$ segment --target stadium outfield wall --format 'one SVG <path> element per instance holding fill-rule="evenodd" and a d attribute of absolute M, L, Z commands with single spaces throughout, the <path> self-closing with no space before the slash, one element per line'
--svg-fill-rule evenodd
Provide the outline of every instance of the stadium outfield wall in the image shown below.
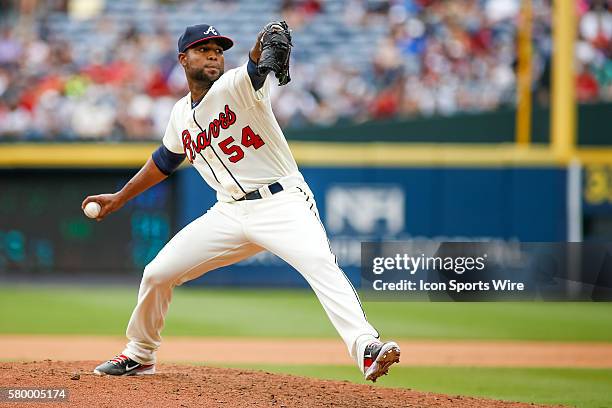
<path fill-rule="evenodd" d="M 521 150 L 513 145 L 427 145 L 368 143 L 357 144 L 292 142 L 292 146 L 303 173 L 315 194 L 320 214 L 340 264 L 354 283 L 358 280 L 361 241 L 425 238 L 448 240 L 478 239 L 482 240 L 561 241 L 573 240 L 584 215 L 610 216 L 612 208 L 612 155 L 604 149 L 583 149 L 577 154 L 585 167 L 576 167 L 555 159 L 544 145 Z M 0 178 L 3 189 L 0 208 L 0 274 L 109 273 L 140 275 L 142 268 L 177 230 L 205 212 L 216 201 L 212 190 L 205 185 L 193 168 L 185 167 L 163 183 L 144 194 L 120 212 L 101 223 L 92 223 L 80 212 L 80 201 L 89 194 L 113 191 L 124 183 L 155 148 L 156 144 L 114 145 L 0 145 Z M 222 285 L 298 286 L 305 284 L 297 273 L 273 256 L 262 254 L 233 267 L 207 275 L 197 282 Z M 42 162 L 31 158 L 32 151 L 38 158 L 47 157 Z"/>

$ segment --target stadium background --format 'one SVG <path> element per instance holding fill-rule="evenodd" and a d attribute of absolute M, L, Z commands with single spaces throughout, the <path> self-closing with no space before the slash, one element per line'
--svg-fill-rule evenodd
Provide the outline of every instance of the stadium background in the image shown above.
<path fill-rule="evenodd" d="M 175 232 L 205 211 L 214 201 L 214 196 L 192 168 L 184 168 L 100 224 L 84 218 L 79 206 L 85 195 L 114 191 L 129 179 L 160 142 L 172 104 L 186 92 L 183 75 L 176 63 L 175 42 L 185 25 L 208 22 L 235 41 L 236 46 L 226 54 L 226 70 L 243 62 L 258 30 L 270 20 L 284 17 L 293 29 L 292 82 L 284 88 L 274 87 L 273 105 L 301 169 L 312 188 L 339 263 L 357 285 L 361 241 L 416 239 L 552 241 L 609 241 L 612 237 L 612 135 L 609 117 L 612 112 L 612 18 L 609 1 L 426 0 L 226 1 L 2 0 L 0 26 L 0 332 L 7 336 L 23 334 L 122 335 L 142 269 Z M 329 325 L 307 291 L 267 290 L 306 286 L 301 276 L 274 257 L 265 254 L 207 275 L 178 292 L 166 333 L 172 335 L 251 337 L 334 337 Z M 403 338 L 612 342 L 609 305 L 443 305 L 369 304 L 372 319 L 386 336 Z M 499 378 L 521 380 L 512 393 L 501 382 L 475 389 L 466 384 L 453 388 L 461 373 L 417 372 L 408 361 L 393 385 L 532 401 L 576 403 L 582 406 L 611 403 L 599 390 L 612 382 L 611 369 L 542 368 L 540 389 L 525 391 L 528 382 L 526 372 L 500 368 Z M 228 311 L 221 329 L 210 315 L 194 318 L 191 329 L 174 323 L 206 306 Z M 312 318 L 310 330 L 273 315 L 289 304 Z M 284 371 L 331 377 L 331 370 L 283 366 Z M 249 324 L 247 316 L 268 320 L 266 334 Z M 569 396 L 574 388 L 593 388 L 591 396 Z M 181 295 L 195 303 L 181 307 Z M 103 297 L 108 290 L 117 294 L 116 300 Z M 481 369 L 469 375 L 491 376 Z M 414 377 L 432 378 L 418 385 Z M 351 377 L 343 367 L 339 378 Z M 253 307 L 252 316 L 239 311 Z"/>

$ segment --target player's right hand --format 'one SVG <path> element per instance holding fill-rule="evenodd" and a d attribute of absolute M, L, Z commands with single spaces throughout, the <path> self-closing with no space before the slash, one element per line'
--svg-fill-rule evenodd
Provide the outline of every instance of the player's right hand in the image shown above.
<path fill-rule="evenodd" d="M 100 213 L 96 219 L 96 221 L 101 221 L 105 217 L 111 213 L 116 211 L 123 207 L 125 201 L 120 197 L 118 193 L 111 194 L 103 194 L 90 196 L 86 197 L 82 203 L 82 210 L 90 202 L 97 202 L 101 207 Z"/>

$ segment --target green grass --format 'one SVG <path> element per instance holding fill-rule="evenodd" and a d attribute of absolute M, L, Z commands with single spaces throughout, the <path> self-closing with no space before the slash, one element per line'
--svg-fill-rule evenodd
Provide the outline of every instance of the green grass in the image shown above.
<path fill-rule="evenodd" d="M 369 319 L 385 338 L 446 339 L 489 339 L 563 341 L 599 341 L 612 342 L 612 303 L 484 303 L 366 302 L 364 305 Z M 312 292 L 304 290 L 235 290 L 176 288 L 164 331 L 164 335 L 202 336 L 305 337 L 337 337 L 336 333 Z M 85 334 L 122 335 L 136 301 L 137 288 L 93 287 L 10 286 L 0 288 L 0 333 L 47 334 Z"/>
<path fill-rule="evenodd" d="M 612 370 L 590 369 L 506 368 L 433 367 L 400 367 L 393 367 L 389 376 L 384 377 L 377 382 L 377 386 L 406 388 L 452 395 L 478 396 L 511 401 L 531 402 L 545 404 L 560 404 L 588 408 L 612 407 Z M 358 383 L 366 383 L 356 368 L 345 366 L 291 366 L 269 365 L 261 366 L 231 365 L 231 367 L 240 367 L 312 377 L 341 380 L 348 380 Z"/>
<path fill-rule="evenodd" d="M 562 341 L 599 341 L 612 342 L 612 303 L 392 303 L 366 302 L 364 306 L 370 320 L 385 337 L 425 339 L 484 339 Z M 177 288 L 163 335 L 282 337 L 338 337 L 313 293 L 303 290 L 232 290 Z M 470 395 L 517 401 L 574 405 L 580 407 L 612 407 L 612 370 L 571 369 L 429 367 L 399 367 L 393 369 L 392 374 L 380 381 L 379 385 L 461 395 Z M 60 334 L 123 335 L 127 321 L 136 302 L 137 288 L 93 287 L 14 286 L 0 287 L 0 334 Z M 340 379 L 364 383 L 356 368 L 348 366 L 256 366 L 250 368 L 323 378 Z"/>

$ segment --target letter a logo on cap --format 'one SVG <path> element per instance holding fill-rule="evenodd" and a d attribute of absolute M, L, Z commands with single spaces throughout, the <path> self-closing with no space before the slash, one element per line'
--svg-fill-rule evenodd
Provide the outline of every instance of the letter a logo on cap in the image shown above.
<path fill-rule="evenodd" d="M 214 35 L 218 35 L 218 33 L 217 32 L 213 26 L 210 26 L 204 33 L 204 35 L 207 35 L 211 33 Z"/>

